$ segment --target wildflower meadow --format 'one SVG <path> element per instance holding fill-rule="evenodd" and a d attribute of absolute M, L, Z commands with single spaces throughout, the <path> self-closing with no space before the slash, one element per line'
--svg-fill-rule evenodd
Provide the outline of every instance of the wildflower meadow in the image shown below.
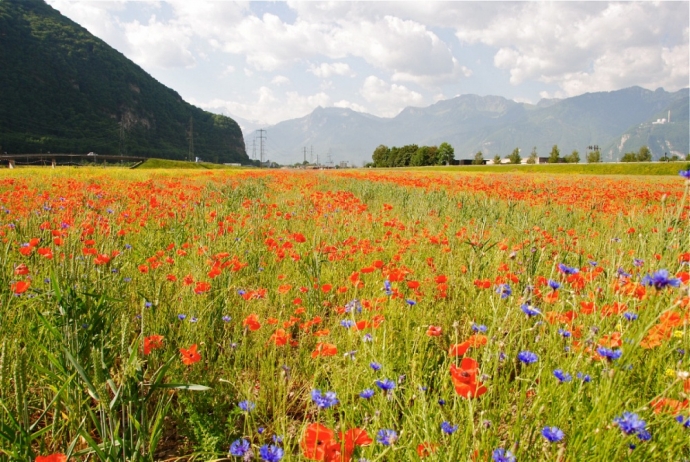
<path fill-rule="evenodd" d="M 305 171 L 221 170 L 132 170 L 116 168 L 24 168 L 0 173 L 0 461 L 152 461 L 156 460 L 361 461 L 690 461 L 690 171 L 671 177 L 654 177 L 362 170 Z"/>

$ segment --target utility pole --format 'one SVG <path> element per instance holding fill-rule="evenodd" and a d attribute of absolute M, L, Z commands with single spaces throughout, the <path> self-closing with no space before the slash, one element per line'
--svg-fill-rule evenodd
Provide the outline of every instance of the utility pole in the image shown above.
<path fill-rule="evenodd" d="M 256 138 L 255 136 L 253 140 L 252 155 L 252 160 L 256 160 Z"/>
<path fill-rule="evenodd" d="M 306 147 L 304 147 L 304 160 L 303 164 L 306 164 Z"/>
<path fill-rule="evenodd" d="M 189 154 L 188 152 L 189 161 L 193 162 L 195 160 L 194 157 L 194 151 L 193 130 L 193 116 L 190 116 L 189 129 L 188 135 L 189 137 Z"/>
<path fill-rule="evenodd" d="M 259 129 L 258 132 L 259 132 L 260 152 L 260 164 L 263 164 L 264 160 L 264 141 L 266 138 L 265 134 L 266 130 L 262 129 Z"/>

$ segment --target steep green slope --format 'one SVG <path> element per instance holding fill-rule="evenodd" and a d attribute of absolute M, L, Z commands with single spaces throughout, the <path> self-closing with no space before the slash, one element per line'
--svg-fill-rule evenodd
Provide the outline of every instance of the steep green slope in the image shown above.
<path fill-rule="evenodd" d="M 204 111 L 183 101 L 177 93 L 161 84 L 121 54 L 40 0 L 0 0 L 0 89 L 0 149 L 9 153 L 54 152 L 125 154 L 174 159 L 187 159 L 189 151 L 189 127 L 193 125 L 193 142 L 195 155 L 207 161 L 249 163 L 240 127 L 232 119 Z"/>

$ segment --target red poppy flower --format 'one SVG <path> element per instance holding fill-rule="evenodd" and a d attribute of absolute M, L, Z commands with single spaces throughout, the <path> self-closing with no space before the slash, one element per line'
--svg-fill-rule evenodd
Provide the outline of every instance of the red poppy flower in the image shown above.
<path fill-rule="evenodd" d="M 65 454 L 59 453 L 49 455 L 45 456 L 38 456 L 36 457 L 35 462 L 65 462 L 67 461 L 67 457 Z"/>
<path fill-rule="evenodd" d="M 254 331 L 258 330 L 261 326 L 261 324 L 258 319 L 258 316 L 255 314 L 251 314 L 245 318 L 242 324 L 243 326 L 248 327 L 250 331 Z"/>
<path fill-rule="evenodd" d="M 269 339 L 269 341 L 274 343 L 277 346 L 282 346 L 286 345 L 289 339 L 289 336 L 284 329 L 280 328 L 273 333 Z"/>
<path fill-rule="evenodd" d="M 429 336 L 435 336 L 433 337 L 441 336 L 442 334 L 442 329 L 440 326 L 436 326 L 430 325 L 427 330 L 426 334 Z"/>
<path fill-rule="evenodd" d="M 159 349 L 163 347 L 163 341 L 164 337 L 161 335 L 152 335 L 144 338 L 144 344 L 143 349 L 144 355 L 149 355 L 151 351 L 155 349 Z"/>
<path fill-rule="evenodd" d="M 327 446 L 334 441 L 335 433 L 330 429 L 319 423 L 311 423 L 307 428 L 300 444 L 303 456 L 310 460 L 324 461 L 326 453 Z"/>
<path fill-rule="evenodd" d="M 197 344 L 193 344 L 188 349 L 180 348 L 179 350 L 182 356 L 182 363 L 188 366 L 196 363 L 201 360 L 201 355 L 197 351 Z"/>
<path fill-rule="evenodd" d="M 416 449 L 417 454 L 420 458 L 424 458 L 429 456 L 434 453 L 435 453 L 438 448 L 438 445 L 433 443 L 427 442 L 423 442 L 418 445 Z"/>
<path fill-rule="evenodd" d="M 198 282 L 194 288 L 194 292 L 197 294 L 202 294 L 210 290 L 211 286 L 209 283 L 205 282 Z"/>
<path fill-rule="evenodd" d="M 27 291 L 31 284 L 30 281 L 19 281 L 11 284 L 11 289 L 14 294 L 21 294 Z"/>
<path fill-rule="evenodd" d="M 312 352 L 311 357 L 314 358 L 321 356 L 333 356 L 337 354 L 337 347 L 332 344 L 323 342 L 319 342 L 316 346 L 314 351 Z"/>

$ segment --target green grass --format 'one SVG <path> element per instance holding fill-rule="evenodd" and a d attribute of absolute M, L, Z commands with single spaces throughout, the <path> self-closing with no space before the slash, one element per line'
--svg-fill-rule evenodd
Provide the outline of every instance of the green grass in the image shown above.
<path fill-rule="evenodd" d="M 529 165 L 513 165 L 509 164 L 496 166 L 492 165 L 472 166 L 439 166 L 410 168 L 410 170 L 456 172 L 460 171 L 475 172 L 511 172 L 536 173 L 571 174 L 606 175 L 678 175 L 679 170 L 690 169 L 690 164 L 686 161 L 664 163 L 660 162 L 638 163 L 608 163 L 586 164 L 551 164 Z"/>
<path fill-rule="evenodd" d="M 235 169 L 240 167 L 229 166 L 205 162 L 197 162 L 199 163 L 184 161 L 171 160 L 165 159 L 152 158 L 148 159 L 138 166 L 133 167 L 139 169 L 191 169 L 206 170 L 229 169 Z"/>

